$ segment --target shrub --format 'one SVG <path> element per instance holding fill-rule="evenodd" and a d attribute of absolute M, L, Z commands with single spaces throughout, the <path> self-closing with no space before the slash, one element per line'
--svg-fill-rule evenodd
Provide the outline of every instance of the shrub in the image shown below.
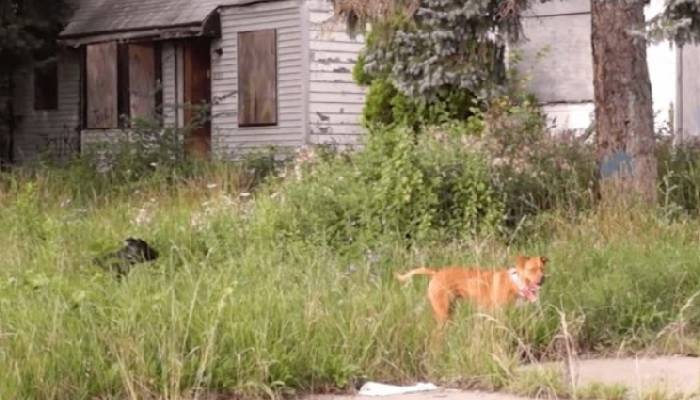
<path fill-rule="evenodd" d="M 425 129 L 425 134 L 434 138 L 447 137 L 460 138 L 449 145 L 461 147 L 461 152 L 478 153 L 488 164 L 492 191 L 498 194 L 505 211 L 505 227 L 514 228 L 526 219 L 547 211 L 557 209 L 580 211 L 592 208 L 595 201 L 595 190 L 596 166 L 594 148 L 581 139 L 570 136 L 551 136 L 545 132 L 544 117 L 539 108 L 528 96 L 497 97 L 491 101 L 485 111 L 474 109 L 474 115 L 463 122 L 454 121 Z"/>
<path fill-rule="evenodd" d="M 429 102 L 416 98 L 411 98 L 398 91 L 387 78 L 379 78 L 372 81 L 369 86 L 363 112 L 363 120 L 366 127 L 374 128 L 389 127 L 397 125 L 408 127 L 417 132 L 428 126 L 445 123 L 451 121 L 460 121 L 465 120 L 472 115 L 475 101 L 472 95 L 466 91 L 452 91 L 447 88 L 436 95 L 435 99 Z"/>
<path fill-rule="evenodd" d="M 465 121 L 449 120 L 440 124 L 425 126 L 420 134 L 400 123 L 389 127 L 381 125 L 371 128 L 363 149 L 356 153 L 327 152 L 325 157 L 316 157 L 316 162 L 302 166 L 302 179 L 285 181 L 270 188 L 277 196 L 273 203 L 259 205 L 266 209 L 257 226 L 276 238 L 291 238 L 343 247 L 387 236 L 393 240 L 462 239 L 489 232 L 511 232 L 545 211 L 566 209 L 575 213 L 592 208 L 595 200 L 594 182 L 596 169 L 593 149 L 583 141 L 575 139 L 554 139 L 545 133 L 543 115 L 535 103 L 525 95 L 493 99 L 486 111 L 472 109 L 474 115 Z"/>
<path fill-rule="evenodd" d="M 499 227 L 503 206 L 489 184 L 489 171 L 485 160 L 478 154 L 450 143 L 439 142 L 429 136 L 417 138 L 406 128 L 393 128 L 378 134 L 370 135 L 363 150 L 354 154 L 336 154 L 312 167 L 304 167 L 301 179 L 287 181 L 270 190 L 279 191 L 274 200 L 258 205 L 263 209 L 257 227 L 277 236 L 333 245 L 349 245 L 384 236 L 396 239 L 457 238 L 467 237 Z"/>

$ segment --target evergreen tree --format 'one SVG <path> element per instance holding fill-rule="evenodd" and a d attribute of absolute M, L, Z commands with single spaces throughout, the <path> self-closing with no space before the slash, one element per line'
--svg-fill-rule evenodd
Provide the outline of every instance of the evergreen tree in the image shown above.
<path fill-rule="evenodd" d="M 654 39 L 668 38 L 680 45 L 687 43 L 700 43 L 700 0 L 667 0 L 666 6 L 664 12 L 652 21 L 651 32 Z"/>
<path fill-rule="evenodd" d="M 30 57 L 41 59 L 46 57 L 55 52 L 57 37 L 69 12 L 69 6 L 66 0 L 0 0 L 0 61 L 0 67 L 7 72 L 24 59 Z"/>

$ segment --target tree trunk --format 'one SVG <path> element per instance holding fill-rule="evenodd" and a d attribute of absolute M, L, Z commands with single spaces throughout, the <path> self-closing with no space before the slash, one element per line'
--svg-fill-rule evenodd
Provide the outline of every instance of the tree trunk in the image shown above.
<path fill-rule="evenodd" d="M 653 110 L 651 86 L 647 62 L 647 43 L 645 38 L 631 31 L 643 32 L 645 0 L 592 0 L 592 39 L 594 74 L 595 111 L 598 158 L 601 176 L 601 192 L 604 201 L 615 201 L 631 196 L 653 204 L 656 198 L 657 164 L 654 151 Z"/>

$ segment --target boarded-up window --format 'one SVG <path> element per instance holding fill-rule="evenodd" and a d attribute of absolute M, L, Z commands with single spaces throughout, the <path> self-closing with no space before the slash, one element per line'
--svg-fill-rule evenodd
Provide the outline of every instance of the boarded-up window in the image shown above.
<path fill-rule="evenodd" d="M 242 32 L 238 34 L 238 120 L 240 126 L 268 126 L 277 124 L 277 53 L 276 30 L 263 30 L 251 32 Z"/>
<path fill-rule="evenodd" d="M 106 129 L 118 127 L 118 71 L 117 57 L 118 47 L 116 42 L 105 43 L 86 46 L 86 120 L 87 128 L 96 129 Z"/>
<path fill-rule="evenodd" d="M 58 110 L 58 68 L 56 59 L 53 58 L 42 62 L 37 62 L 34 69 L 34 110 Z"/>
<path fill-rule="evenodd" d="M 156 110 L 156 93 L 157 86 L 155 53 L 153 44 L 133 44 L 128 46 L 129 70 L 129 83 L 130 115 L 132 118 L 137 117 L 145 118 L 154 117 Z"/>
<path fill-rule="evenodd" d="M 128 126 L 130 120 L 134 118 L 156 118 L 157 109 L 162 101 L 159 87 L 161 78 L 160 47 L 154 43 L 122 44 L 110 43 L 91 45 L 86 46 L 85 70 L 86 80 L 85 94 L 86 98 L 85 123 L 88 129 L 109 129 Z"/>

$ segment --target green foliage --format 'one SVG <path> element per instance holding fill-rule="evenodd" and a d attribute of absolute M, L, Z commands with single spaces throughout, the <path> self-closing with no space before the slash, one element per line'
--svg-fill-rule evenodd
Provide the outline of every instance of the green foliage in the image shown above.
<path fill-rule="evenodd" d="M 11 68 L 16 62 L 20 62 L 23 58 L 32 56 L 39 60 L 44 60 L 55 52 L 57 35 L 62 28 L 65 19 L 71 11 L 68 2 L 64 0 L 0 0 L 0 57 L 3 61 L 0 67 Z"/>
<path fill-rule="evenodd" d="M 505 23 L 506 19 L 498 17 L 501 7 L 500 3 L 489 0 L 465 0 L 455 1 L 433 0 L 420 0 L 415 13 L 390 18 L 388 22 L 376 22 L 379 31 L 373 40 L 368 41 L 364 59 L 366 72 L 379 76 L 387 76 L 395 87 L 403 94 L 429 103 L 444 96 L 444 91 L 465 91 L 478 96 L 486 95 L 499 87 L 504 81 L 503 55 L 505 42 L 501 35 L 500 24 Z"/>
<path fill-rule="evenodd" d="M 161 122 L 156 119 L 136 119 L 132 122 L 130 130 L 125 131 L 114 140 L 109 140 L 91 145 L 87 150 L 86 159 L 90 161 L 95 169 L 104 171 L 108 174 L 117 182 L 126 182 L 140 180 L 159 169 L 176 173 L 187 170 L 189 161 L 186 157 L 184 149 L 184 137 L 188 131 L 169 127 L 163 127 Z"/>
<path fill-rule="evenodd" d="M 403 97 L 387 79 L 375 79 L 369 86 L 366 97 L 363 112 L 363 120 L 366 126 L 379 125 L 389 126 L 398 122 L 401 118 L 394 109 L 393 103 Z"/>
<path fill-rule="evenodd" d="M 363 119 L 365 126 L 378 129 L 400 125 L 411 129 L 416 132 L 431 125 L 440 124 L 455 120 L 466 120 L 473 113 L 474 99 L 469 92 L 445 90 L 436 95 L 435 99 L 429 102 L 407 96 L 396 89 L 394 85 L 386 78 L 369 79 L 367 75 L 356 72 L 355 76 L 358 82 L 370 82 L 363 111 Z M 359 61 L 355 71 L 362 69 L 362 65 Z"/>
<path fill-rule="evenodd" d="M 335 246 L 345 246 L 382 237 L 417 240 L 423 238 L 463 238 L 494 230 L 500 225 L 501 205 L 489 184 L 488 169 L 485 162 L 479 155 L 459 147 L 433 141 L 431 137 L 416 139 L 410 131 L 401 127 L 370 136 L 363 151 L 352 155 L 339 154 L 318 162 L 313 168 L 308 167 L 301 179 L 284 182 L 279 197 L 270 204 L 264 202 L 259 206 L 267 211 L 257 223 L 267 227 L 277 237 Z"/>
<path fill-rule="evenodd" d="M 568 136 L 553 137 L 546 133 L 544 116 L 534 100 L 527 95 L 520 97 L 497 97 L 490 102 L 487 111 L 478 111 L 471 124 L 483 125 L 481 139 L 473 143 L 484 150 L 495 171 L 493 182 L 496 191 L 503 194 L 507 212 L 507 223 L 512 226 L 519 224 L 524 219 L 548 210 L 565 209 L 576 212 L 590 209 L 594 206 L 596 198 L 595 187 L 597 168 L 594 145 L 583 140 Z"/>
<path fill-rule="evenodd" d="M 84 146 L 83 153 L 75 162 L 84 163 L 89 169 L 101 173 L 104 178 L 117 185 L 141 181 L 153 175 L 186 176 L 196 168 L 196 164 L 202 164 L 197 155 L 187 153 L 186 149 L 189 136 L 210 119 L 209 106 L 191 106 L 193 118 L 190 123 L 182 127 L 165 126 L 163 112 L 151 117 L 138 117 L 130 120 L 124 125 L 128 126 L 110 137 L 99 139 Z M 247 158 L 252 162 L 259 162 L 270 155 L 258 153 Z"/>
<path fill-rule="evenodd" d="M 474 71 L 498 70 L 502 74 L 503 60 L 492 54 L 497 59 L 485 58 L 485 54 L 475 58 L 477 50 L 484 52 L 488 48 L 498 48 L 494 41 L 484 46 L 477 35 L 460 33 L 467 21 L 459 17 L 450 18 L 448 23 L 442 16 L 443 12 L 458 15 L 466 11 L 457 4 L 427 4 L 414 15 L 399 13 L 384 21 L 377 21 L 367 36 L 366 46 L 353 70 L 354 79 L 361 85 L 369 86 L 363 118 L 367 126 L 402 124 L 418 132 L 423 127 L 452 120 L 464 120 L 471 115 L 472 108 L 477 102 L 476 97 L 486 86 L 486 80 L 474 78 Z M 468 41 L 475 46 L 459 45 L 455 48 L 455 39 Z M 449 37 L 434 37 L 438 33 L 443 33 Z M 489 83 L 503 82 L 502 77 Z M 417 65 L 426 70 L 416 71 Z"/>
<path fill-rule="evenodd" d="M 465 241 L 417 241 L 410 250 L 389 234 L 364 238 L 363 248 L 375 249 L 371 258 L 359 251 L 340 251 L 281 234 L 271 241 L 267 233 L 276 232 L 278 221 L 262 214 L 285 213 L 292 202 L 315 218 L 321 203 L 302 204 L 289 190 L 303 190 L 302 185 L 283 185 L 279 191 L 258 191 L 253 200 L 238 193 L 250 190 L 214 168 L 173 185 L 143 187 L 84 202 L 71 201 L 74 190 L 48 172 L 31 177 L 0 175 L 0 219 L 3 256 L 0 260 L 0 398 L 93 398 L 227 396 L 267 396 L 350 388 L 358 380 L 411 381 L 426 379 L 446 385 L 457 380 L 486 388 L 508 387 L 523 392 L 557 389 L 557 380 L 513 375 L 522 354 L 561 360 L 562 314 L 569 322 L 568 333 L 582 352 L 652 349 L 663 353 L 670 338 L 691 342 L 683 351 L 696 354 L 700 315 L 697 295 L 700 273 L 696 261 L 700 255 L 697 218 L 669 221 L 652 210 L 597 210 L 568 220 L 555 213 L 541 216 L 549 221 L 514 248 L 482 236 Z M 512 309 L 487 317 L 462 303 L 444 336 L 444 347 L 430 346 L 434 323 L 425 297 L 426 281 L 418 279 L 408 287 L 396 284 L 391 273 L 418 265 L 506 265 L 520 252 L 551 257 L 540 304 Z M 300 181 L 312 193 L 306 199 L 322 199 L 325 182 L 331 191 L 363 189 L 353 196 L 327 196 L 331 205 L 360 208 L 375 201 L 353 205 L 355 200 L 391 192 L 392 203 L 406 207 L 400 198 L 406 192 L 389 173 L 381 171 L 371 181 L 382 188 L 375 191 L 351 178 L 353 159 L 334 175 L 305 167 Z M 114 247 L 127 235 L 146 238 L 163 256 L 153 264 L 136 266 L 129 277 L 118 283 L 89 262 L 94 256 Z M 433 180 L 426 168 L 409 168 L 398 150 L 414 147 L 397 131 L 373 150 L 392 155 L 372 163 L 407 167 L 411 179 Z M 343 155 L 319 155 L 321 171 Z M 447 161 L 426 160 L 422 165 L 455 164 L 450 155 Z M 407 211 L 386 210 L 391 215 L 411 216 Z M 143 209 L 149 217 L 138 222 Z"/>
<path fill-rule="evenodd" d="M 689 213 L 693 215 L 700 215 L 700 145 L 696 142 L 687 142 L 677 146 L 673 145 L 669 139 L 658 142 L 656 147 L 659 167 L 660 187 L 660 200 L 665 209 L 672 215 L 680 213 Z"/>
<path fill-rule="evenodd" d="M 688 43 L 696 43 L 700 42 L 700 0 L 669 0 L 665 2 L 665 8 L 663 12 L 649 22 L 649 33 L 653 40 L 669 39 L 680 45 Z"/>
<path fill-rule="evenodd" d="M 625 386 L 617 384 L 609 385 L 598 383 L 593 383 L 577 390 L 577 398 L 584 400 L 624 400 L 628 398 L 630 389 Z"/>

